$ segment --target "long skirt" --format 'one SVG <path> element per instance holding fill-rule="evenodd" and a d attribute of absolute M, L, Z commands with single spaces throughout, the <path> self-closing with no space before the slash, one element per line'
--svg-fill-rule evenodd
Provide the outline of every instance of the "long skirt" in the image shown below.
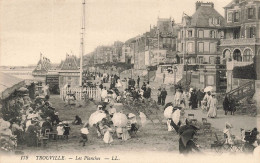
<path fill-rule="evenodd" d="M 209 112 L 208 110 L 207 116 L 211 118 L 215 118 L 217 115 L 217 108 L 215 107 L 210 107 Z"/>
<path fill-rule="evenodd" d="M 168 131 L 172 131 L 173 129 L 173 127 L 171 125 L 171 120 L 169 119 L 168 118 L 167 123 Z"/>
<path fill-rule="evenodd" d="M 106 131 L 104 135 L 103 142 L 104 140 L 104 142 L 109 144 L 113 142 L 113 139 L 110 132 L 108 131 Z"/>

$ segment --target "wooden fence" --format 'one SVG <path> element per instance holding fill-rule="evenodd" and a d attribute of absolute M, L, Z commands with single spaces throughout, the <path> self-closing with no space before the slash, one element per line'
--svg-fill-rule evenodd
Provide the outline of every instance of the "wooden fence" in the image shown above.
<path fill-rule="evenodd" d="M 62 98 L 64 100 L 68 94 L 73 94 L 75 96 L 76 100 L 81 101 L 79 100 L 84 100 L 85 98 L 86 97 L 90 99 L 99 100 L 101 99 L 101 93 L 100 89 L 96 88 L 89 88 L 89 87 L 85 89 L 81 88 L 62 88 L 60 91 L 60 98 Z"/>

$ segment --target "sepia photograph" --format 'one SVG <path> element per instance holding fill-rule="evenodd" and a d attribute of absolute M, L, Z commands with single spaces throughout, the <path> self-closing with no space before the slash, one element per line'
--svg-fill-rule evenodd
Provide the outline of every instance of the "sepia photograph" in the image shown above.
<path fill-rule="evenodd" d="M 174 162 L 186 163 L 196 162 L 229 163 L 260 162 L 260 156 L 260 0 L 211 0 L 207 1 L 187 0 L 0 0 L 0 163 L 81 162 L 120 163 L 129 162 Z"/>

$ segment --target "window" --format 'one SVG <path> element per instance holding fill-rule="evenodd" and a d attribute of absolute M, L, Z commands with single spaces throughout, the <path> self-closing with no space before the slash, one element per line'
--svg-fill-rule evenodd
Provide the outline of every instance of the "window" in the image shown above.
<path fill-rule="evenodd" d="M 210 58 L 209 56 L 209 63 L 211 64 L 215 64 L 215 57 L 211 56 Z"/>
<path fill-rule="evenodd" d="M 244 52 L 243 57 L 243 62 L 252 62 L 253 61 L 253 57 L 252 52 L 250 49 L 246 49 Z"/>
<path fill-rule="evenodd" d="M 234 15 L 234 22 L 239 22 L 240 18 L 240 16 L 239 12 L 235 12 Z"/>
<path fill-rule="evenodd" d="M 217 49 L 216 48 L 216 43 L 210 43 L 210 53 L 216 53 Z"/>
<path fill-rule="evenodd" d="M 193 52 L 193 43 L 191 42 L 189 42 L 187 46 L 187 51 L 189 52 Z"/>
<path fill-rule="evenodd" d="M 231 61 L 231 51 L 227 49 L 228 50 L 225 50 L 223 54 L 223 58 L 222 63 L 225 64 L 228 62 L 226 61 Z"/>
<path fill-rule="evenodd" d="M 233 21 L 233 14 L 234 13 L 230 12 L 228 14 L 228 21 L 231 22 Z"/>
<path fill-rule="evenodd" d="M 249 27 L 248 30 L 248 37 L 250 38 L 254 38 L 255 36 L 255 27 Z"/>
<path fill-rule="evenodd" d="M 213 19 L 214 18 L 209 18 L 209 25 L 213 25 L 214 24 Z"/>
<path fill-rule="evenodd" d="M 215 21 L 214 24 L 216 25 L 220 25 L 220 18 L 215 18 L 214 21 Z"/>
<path fill-rule="evenodd" d="M 203 38 L 204 36 L 204 31 L 203 30 L 199 30 L 198 32 L 199 38 Z"/>
<path fill-rule="evenodd" d="M 199 52 L 204 52 L 204 43 L 202 42 L 200 42 L 198 43 L 199 47 Z"/>
<path fill-rule="evenodd" d="M 242 60 L 241 51 L 238 49 L 236 49 L 233 54 L 233 59 L 239 62 L 243 61 Z"/>
<path fill-rule="evenodd" d="M 193 31 L 192 30 L 188 30 L 188 37 L 192 37 L 193 35 Z"/>
<path fill-rule="evenodd" d="M 204 58 L 200 56 L 198 59 L 198 61 L 201 65 L 204 61 Z"/>
<path fill-rule="evenodd" d="M 205 42 L 204 45 L 204 52 L 209 52 L 209 42 Z"/>
<path fill-rule="evenodd" d="M 211 32 L 210 30 L 210 37 L 212 38 L 216 38 L 216 33 L 213 29 Z"/>
<path fill-rule="evenodd" d="M 255 16 L 255 9 L 253 8 L 248 8 L 248 19 L 253 19 Z"/>

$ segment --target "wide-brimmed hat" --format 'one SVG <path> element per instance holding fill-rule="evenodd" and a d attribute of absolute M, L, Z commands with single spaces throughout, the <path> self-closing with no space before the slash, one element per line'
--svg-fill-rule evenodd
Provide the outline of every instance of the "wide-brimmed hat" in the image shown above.
<path fill-rule="evenodd" d="M 228 122 L 226 122 L 225 125 L 227 127 L 232 128 L 233 126 Z"/>

